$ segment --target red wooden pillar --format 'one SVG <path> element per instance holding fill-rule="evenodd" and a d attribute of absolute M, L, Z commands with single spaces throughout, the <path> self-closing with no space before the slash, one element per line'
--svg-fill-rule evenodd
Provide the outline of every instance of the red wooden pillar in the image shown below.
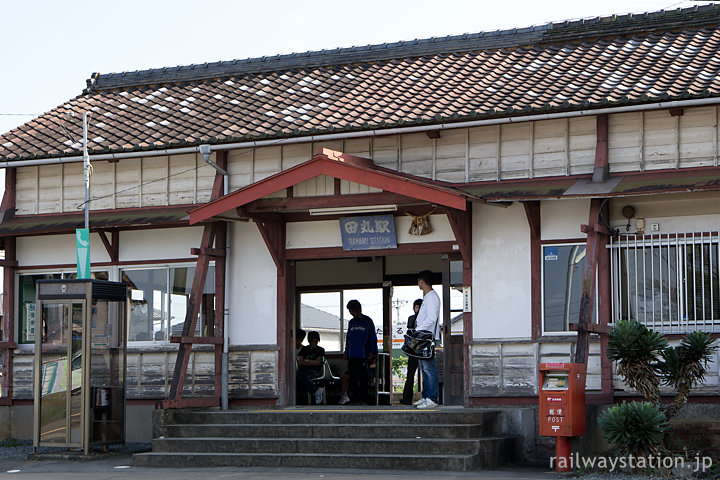
<path fill-rule="evenodd" d="M 13 351 L 16 347 L 15 338 L 15 277 L 17 265 L 16 256 L 16 237 L 5 237 L 4 242 L 5 257 L 2 262 L 3 270 L 3 282 L 4 288 L 2 300 L 3 304 L 2 337 L 0 341 L 0 346 L 2 354 L 2 365 L 1 369 L 2 375 L 0 405 L 12 405 L 13 381 Z M 15 216 L 16 198 L 16 168 L 6 168 L 5 173 L 5 191 L 0 209 L 0 220 L 7 221 Z"/>
<path fill-rule="evenodd" d="M 448 218 L 454 233 L 463 262 L 463 287 L 471 287 L 473 282 L 472 257 L 472 203 L 468 201 L 464 212 L 453 210 L 448 210 Z M 471 370 L 469 345 L 473 338 L 473 323 L 472 312 L 463 312 L 463 357 L 464 379 L 464 404 L 469 406 L 469 395 L 471 383 Z"/>
<path fill-rule="evenodd" d="M 255 222 L 266 244 L 276 266 L 277 274 L 277 301 L 276 305 L 277 317 L 277 343 L 279 347 L 278 370 L 278 376 L 279 400 L 281 404 L 287 404 L 292 396 L 288 386 L 293 382 L 287 382 L 287 377 L 291 374 L 289 357 L 294 350 L 294 346 L 290 337 L 288 327 L 291 309 L 289 305 L 290 291 L 290 272 L 286 255 L 286 226 L 281 216 L 256 217 Z"/>
<path fill-rule="evenodd" d="M 541 246 L 541 210 L 540 201 L 528 201 L 523 203 L 528 222 L 530 229 L 530 252 L 531 274 L 531 333 L 532 339 L 540 338 L 542 334 L 542 317 L 541 306 L 542 302 L 541 295 L 541 261 L 542 257 Z"/>

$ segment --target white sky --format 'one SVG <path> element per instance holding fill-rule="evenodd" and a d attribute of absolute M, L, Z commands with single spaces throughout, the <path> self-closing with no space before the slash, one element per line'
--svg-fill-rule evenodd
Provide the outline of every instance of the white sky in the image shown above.
<path fill-rule="evenodd" d="M 3 68 L 0 78 L 0 134 L 78 95 L 93 72 L 107 73 L 336 48 L 528 26 L 556 21 L 621 13 L 653 11 L 708 3 L 670 0 L 605 0 L 600 2 L 581 0 L 518 0 L 502 2 L 483 0 L 375 0 L 352 1 L 308 0 L 237 1 L 225 0 L 63 0 L 7 0 L 0 3 L 0 64 Z"/>

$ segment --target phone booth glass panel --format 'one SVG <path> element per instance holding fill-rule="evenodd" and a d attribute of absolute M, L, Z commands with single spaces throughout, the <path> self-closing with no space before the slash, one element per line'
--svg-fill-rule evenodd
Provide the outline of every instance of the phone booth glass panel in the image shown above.
<path fill-rule="evenodd" d="M 125 393 L 126 341 L 125 328 L 128 309 L 127 284 L 95 280 L 42 280 L 37 282 L 36 308 L 41 323 L 35 346 L 35 411 L 34 446 L 50 446 L 80 448 L 87 454 L 92 447 L 125 442 Z"/>

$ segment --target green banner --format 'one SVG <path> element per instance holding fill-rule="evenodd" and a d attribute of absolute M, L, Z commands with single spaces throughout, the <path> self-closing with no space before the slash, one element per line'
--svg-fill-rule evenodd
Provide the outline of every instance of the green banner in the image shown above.
<path fill-rule="evenodd" d="M 77 262 L 77 279 L 90 279 L 90 260 L 89 229 L 82 228 L 84 229 L 76 229 L 76 240 Z"/>

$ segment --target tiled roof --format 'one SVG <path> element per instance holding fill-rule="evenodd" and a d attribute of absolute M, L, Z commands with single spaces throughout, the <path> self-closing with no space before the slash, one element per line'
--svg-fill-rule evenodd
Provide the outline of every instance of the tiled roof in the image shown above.
<path fill-rule="evenodd" d="M 0 159 L 11 160 L 78 155 L 82 112 L 91 111 L 89 150 L 94 153 L 146 150 L 211 143 L 224 143 L 416 125 L 424 125 L 678 99 L 720 96 L 720 4 L 703 7 L 631 16 L 610 17 L 521 29 L 358 48 L 118 74 L 94 75 L 83 95 L 0 137 Z"/>

